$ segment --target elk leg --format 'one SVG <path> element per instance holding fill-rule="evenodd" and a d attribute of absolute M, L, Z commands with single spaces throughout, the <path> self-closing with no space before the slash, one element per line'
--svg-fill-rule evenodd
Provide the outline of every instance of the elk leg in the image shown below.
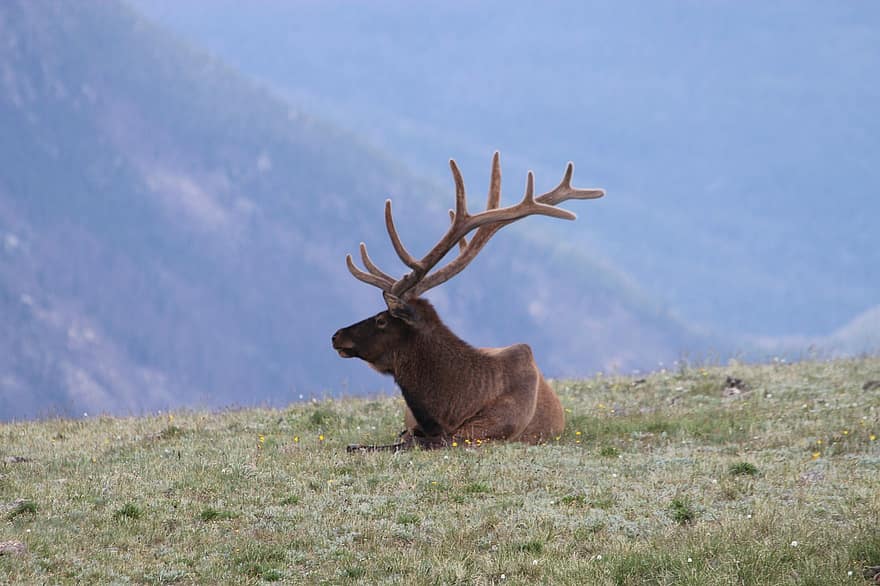
<path fill-rule="evenodd" d="M 363 453 L 368 452 L 376 452 L 387 451 L 396 452 L 412 448 L 412 445 L 405 442 L 397 442 L 399 443 L 380 445 L 373 445 L 353 444 L 346 446 L 346 451 L 350 453 L 359 452 Z"/>
<path fill-rule="evenodd" d="M 398 442 L 392 444 L 374 445 L 370 445 L 354 444 L 347 446 L 347 452 L 371 452 L 388 451 L 395 452 L 412 449 L 416 444 L 425 447 L 423 442 L 426 438 L 419 435 L 420 430 L 410 430 L 408 429 L 401 432 L 398 436 Z"/>
<path fill-rule="evenodd" d="M 453 440 L 445 436 L 423 437 L 414 436 L 413 443 L 424 450 L 430 450 L 446 448 L 450 446 Z"/>
<path fill-rule="evenodd" d="M 529 419 L 533 414 L 519 406 L 517 401 L 507 397 L 489 406 L 479 413 L 460 425 L 453 435 L 459 443 L 492 440 L 514 440 L 518 438 L 529 423 Z"/>

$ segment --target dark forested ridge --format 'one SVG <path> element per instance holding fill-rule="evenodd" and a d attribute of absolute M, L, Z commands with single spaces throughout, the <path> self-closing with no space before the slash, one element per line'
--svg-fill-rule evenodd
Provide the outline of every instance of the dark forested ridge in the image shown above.
<path fill-rule="evenodd" d="M 403 235 L 415 252 L 425 248 L 444 228 L 452 188 L 417 180 L 400 165 L 347 133 L 313 118 L 217 61 L 179 42 L 119 2 L 0 2 L 0 285 L 0 418 L 102 411 L 132 412 L 178 405 L 210 406 L 292 401 L 304 395 L 374 391 L 392 386 L 360 364 L 339 359 L 328 344 L 331 331 L 381 309 L 380 294 L 348 276 L 342 259 L 365 239 L 378 262 L 393 272 L 402 271 L 387 243 L 381 212 L 384 197 L 393 196 Z M 610 368 L 645 368 L 676 357 L 684 348 L 707 345 L 615 271 L 555 235 L 553 220 L 529 219 L 534 227 L 499 235 L 463 275 L 430 295 L 450 324 L 472 343 L 492 346 L 528 340 L 548 375 L 575 375 Z M 601 201 L 569 204 L 581 216 L 571 229 L 590 230 L 591 209 Z M 483 168 L 469 170 L 478 181 L 471 192 L 484 191 L 489 160 Z M 523 177 L 508 180 L 506 201 L 518 198 Z M 575 182 L 589 186 L 599 181 L 585 168 Z"/>

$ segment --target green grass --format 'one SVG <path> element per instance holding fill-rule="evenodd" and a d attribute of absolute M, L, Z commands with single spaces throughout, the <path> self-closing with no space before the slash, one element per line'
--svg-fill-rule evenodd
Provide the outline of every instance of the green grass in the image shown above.
<path fill-rule="evenodd" d="M 697 513 L 693 506 L 687 498 L 674 498 L 670 504 L 671 515 L 673 520 L 677 523 L 682 525 L 691 524 L 697 518 Z"/>
<path fill-rule="evenodd" d="M 347 443 L 391 443 L 402 426 L 401 399 L 321 401 L 278 410 L 239 410 L 217 413 L 183 412 L 143 418 L 97 418 L 14 423 L 0 426 L 0 541 L 21 541 L 28 547 L 24 555 L 0 555 L 0 583 L 29 584 L 121 583 L 160 584 L 360 583 L 421 584 L 860 584 L 863 565 L 880 565 L 880 389 L 862 390 L 865 381 L 880 379 L 880 359 L 684 369 L 650 375 L 643 384 L 622 376 L 556 382 L 569 422 L 564 435 L 547 446 L 493 443 L 431 452 L 347 454 Z M 748 386 L 740 396 L 722 396 L 726 376 L 742 378 Z"/>
<path fill-rule="evenodd" d="M 7 517 L 10 521 L 21 515 L 29 514 L 35 516 L 37 511 L 37 505 L 32 501 L 21 499 L 9 504 L 9 510 Z"/>
<path fill-rule="evenodd" d="M 126 503 L 125 505 L 118 509 L 113 514 L 113 518 L 118 520 L 121 519 L 131 519 L 136 520 L 140 519 L 142 515 L 142 511 L 140 507 L 133 503 Z"/>
<path fill-rule="evenodd" d="M 729 473 L 734 476 L 749 475 L 756 475 L 759 473 L 758 469 L 755 465 L 748 462 L 736 462 L 729 467 Z"/>

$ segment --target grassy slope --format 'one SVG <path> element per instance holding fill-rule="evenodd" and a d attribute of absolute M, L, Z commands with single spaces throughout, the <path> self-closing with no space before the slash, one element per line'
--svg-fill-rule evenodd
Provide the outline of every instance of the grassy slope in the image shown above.
<path fill-rule="evenodd" d="M 29 551 L 21 556 L 0 555 L 0 582 L 257 583 L 261 581 L 399 583 L 837 584 L 859 583 L 864 563 L 880 564 L 880 389 L 862 390 L 866 381 L 880 379 L 880 358 L 850 361 L 686 369 L 654 374 L 644 382 L 608 377 L 557 385 L 570 417 L 565 435 L 552 445 L 533 447 L 513 444 L 398 454 L 348 455 L 343 448 L 349 441 L 389 441 L 400 427 L 400 399 L 328 401 L 294 406 L 287 409 L 167 414 L 139 419 L 95 418 L 0 425 L 0 455 L 8 459 L 0 475 L 0 505 L 5 509 L 0 540 L 24 541 Z M 743 395 L 725 398 L 721 393 L 727 375 L 743 378 L 748 386 Z M 30 457 L 30 462 L 9 463 L 11 456 Z"/>

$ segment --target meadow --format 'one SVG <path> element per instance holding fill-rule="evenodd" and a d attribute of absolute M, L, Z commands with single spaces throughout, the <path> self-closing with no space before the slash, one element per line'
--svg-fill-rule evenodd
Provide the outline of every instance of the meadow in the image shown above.
<path fill-rule="evenodd" d="M 599 376 L 583 381 L 554 381 L 569 418 L 565 433 L 546 446 L 490 443 L 434 451 L 346 454 L 347 443 L 391 442 L 402 427 L 401 398 L 314 400 L 287 408 L 163 413 L 134 418 L 100 416 L 0 424 L 0 582 L 15 584 L 258 584 L 262 583 L 333 584 L 865 584 L 864 568 L 880 563 L 880 357 L 851 360 L 702 367 L 682 365 L 645 376 Z"/>

